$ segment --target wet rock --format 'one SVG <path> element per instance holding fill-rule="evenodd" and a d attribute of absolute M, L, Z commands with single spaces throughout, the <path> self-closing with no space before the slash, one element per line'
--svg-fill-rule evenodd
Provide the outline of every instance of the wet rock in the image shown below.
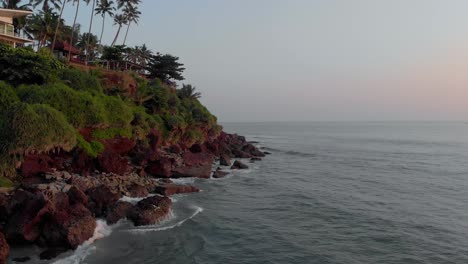
<path fill-rule="evenodd" d="M 40 256 L 39 256 L 41 260 L 49 260 L 53 259 L 57 257 L 61 254 L 69 250 L 65 248 L 50 248 L 40 253 Z"/>
<path fill-rule="evenodd" d="M 143 186 L 138 184 L 133 184 L 128 188 L 128 192 L 131 198 L 132 197 L 146 197 L 150 194 L 149 193 L 146 187 Z"/>
<path fill-rule="evenodd" d="M 272 153 L 266 151 L 262 153 L 266 154 L 264 155 L 272 155 Z"/>
<path fill-rule="evenodd" d="M 213 174 L 213 178 L 222 178 L 230 174 L 229 173 L 229 172 L 222 171 L 219 167 Z"/>
<path fill-rule="evenodd" d="M 250 162 L 261 161 L 263 160 L 259 157 L 254 157 L 249 160 L 252 161 Z"/>
<path fill-rule="evenodd" d="M 209 179 L 211 175 L 211 164 L 208 164 L 203 166 L 193 167 L 188 166 L 176 168 L 177 169 L 172 170 L 172 174 L 171 177 L 176 178 L 187 178 L 192 177 Z"/>
<path fill-rule="evenodd" d="M 232 169 L 248 169 L 249 167 L 243 163 L 237 160 L 236 160 L 231 168 Z"/>
<path fill-rule="evenodd" d="M 106 219 L 107 223 L 110 225 L 117 223 L 120 220 L 126 218 L 129 213 L 132 209 L 134 205 L 128 202 L 119 201 L 119 202 L 112 207 L 108 213 Z"/>
<path fill-rule="evenodd" d="M 128 217 L 136 226 L 151 225 L 159 223 L 163 219 L 169 215 L 172 202 L 168 197 L 154 196 L 145 199 L 137 203 L 135 207 L 131 211 Z"/>
<path fill-rule="evenodd" d="M 6 263 L 7 260 L 10 252 L 10 248 L 3 234 L 1 232 L 0 235 L 0 262 L 1 264 Z"/>
<path fill-rule="evenodd" d="M 93 212 L 96 217 L 101 217 L 106 215 L 109 209 L 115 205 L 119 200 L 122 196 L 121 194 L 113 192 L 108 186 L 103 185 L 96 187 L 92 188 L 87 191 L 87 194 L 90 200 L 88 207 L 92 213 Z"/>
<path fill-rule="evenodd" d="M 220 155 L 220 165 L 225 166 L 231 166 L 232 164 L 230 157 L 227 155 L 224 154 Z"/>
<path fill-rule="evenodd" d="M 252 155 L 256 157 L 263 157 L 266 155 L 257 148 L 253 145 L 251 144 L 247 144 L 242 147 L 242 151 L 243 151 Z"/>
<path fill-rule="evenodd" d="M 201 191 L 197 188 L 193 186 L 187 185 L 180 185 L 174 184 L 168 183 L 170 184 L 165 184 L 158 186 L 154 187 L 154 192 L 161 195 L 168 196 L 185 193 L 193 193 Z"/>

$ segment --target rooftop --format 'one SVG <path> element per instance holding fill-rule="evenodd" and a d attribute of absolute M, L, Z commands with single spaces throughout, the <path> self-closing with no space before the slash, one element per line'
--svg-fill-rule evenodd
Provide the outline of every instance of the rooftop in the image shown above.
<path fill-rule="evenodd" d="M 8 9 L 0 8 L 0 17 L 11 17 L 13 18 L 26 16 L 32 14 L 33 12 L 28 10 L 24 10 Z"/>

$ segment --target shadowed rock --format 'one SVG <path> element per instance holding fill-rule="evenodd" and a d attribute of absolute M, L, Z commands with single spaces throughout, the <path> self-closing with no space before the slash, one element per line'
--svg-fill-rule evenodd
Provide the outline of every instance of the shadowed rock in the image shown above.
<path fill-rule="evenodd" d="M 107 215 L 106 220 L 109 225 L 117 223 L 120 220 L 126 218 L 133 207 L 133 204 L 126 202 L 120 201 L 112 207 Z"/>
<path fill-rule="evenodd" d="M 165 184 L 158 186 L 155 187 L 154 192 L 165 196 L 169 196 L 177 194 L 199 192 L 200 190 L 194 186 L 184 185 L 171 184 L 169 183 L 170 184 Z"/>
<path fill-rule="evenodd" d="M 232 169 L 248 169 L 249 167 L 243 163 L 237 160 L 236 160 L 231 168 Z"/>

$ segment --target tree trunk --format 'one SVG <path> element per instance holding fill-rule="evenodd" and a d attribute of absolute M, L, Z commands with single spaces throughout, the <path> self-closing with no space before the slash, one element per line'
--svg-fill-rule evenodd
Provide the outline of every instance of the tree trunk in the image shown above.
<path fill-rule="evenodd" d="M 111 47 L 115 46 L 115 44 L 117 40 L 120 33 L 120 31 L 122 27 L 122 25 L 119 25 L 119 27 L 115 37 L 113 41 L 111 46 L 113 46 Z"/>
<path fill-rule="evenodd" d="M 88 63 L 89 55 L 89 44 L 91 32 L 93 23 L 94 13 L 95 6 L 96 2 L 96 0 L 93 0 L 93 5 L 92 10 L 90 24 L 87 39 L 85 51 L 86 53 L 85 65 L 89 64 Z"/>
<path fill-rule="evenodd" d="M 104 31 L 105 23 L 105 14 L 104 12 L 103 17 L 102 29 L 100 37 L 99 44 L 102 45 L 102 39 Z"/>
<path fill-rule="evenodd" d="M 79 6 L 81 0 L 78 0 L 76 9 L 74 21 L 71 34 L 70 45 L 68 56 L 68 62 L 72 61 L 71 60 L 72 51 L 71 53 L 71 51 L 73 46 L 74 32 L 76 24 L 77 16 L 78 16 Z"/>
<path fill-rule="evenodd" d="M 51 49 L 52 53 L 53 52 L 55 47 L 56 41 L 57 36 L 60 25 L 60 23 L 63 13 L 65 6 L 67 0 L 63 0 L 63 1 L 60 13 L 58 20 L 57 26 L 56 27 L 52 44 Z"/>
<path fill-rule="evenodd" d="M 127 28 L 125 36 L 123 43 L 123 45 L 125 45 L 127 38 L 130 26 L 131 22 L 129 22 Z"/>

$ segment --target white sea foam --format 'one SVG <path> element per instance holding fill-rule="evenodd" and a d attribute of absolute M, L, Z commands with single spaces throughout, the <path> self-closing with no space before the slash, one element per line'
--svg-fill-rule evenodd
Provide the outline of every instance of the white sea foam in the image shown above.
<path fill-rule="evenodd" d="M 199 214 L 199 213 L 203 212 L 203 208 L 199 207 L 194 207 L 195 211 L 192 215 L 172 225 L 155 227 L 149 227 L 139 228 L 128 230 L 128 232 L 137 233 L 151 232 L 155 232 L 167 230 L 172 229 L 178 227 L 182 225 L 187 221 L 193 218 Z"/>
<path fill-rule="evenodd" d="M 110 235 L 112 230 L 115 226 L 108 226 L 106 222 L 102 220 L 97 220 L 97 225 L 93 236 L 77 248 L 72 255 L 62 259 L 55 261 L 54 264 L 79 264 L 97 248 L 93 244 L 95 241 L 101 239 Z"/>
<path fill-rule="evenodd" d="M 134 198 L 134 197 L 123 196 L 120 200 L 120 201 L 127 202 L 134 204 L 135 204 L 142 200 L 156 195 L 157 194 L 150 194 L 149 196 L 141 198 L 141 197 Z"/>
<path fill-rule="evenodd" d="M 184 185 L 193 184 L 195 182 L 196 178 L 192 178 L 194 177 L 190 178 L 185 178 L 171 179 L 172 182 L 176 184 L 179 184 Z"/>

